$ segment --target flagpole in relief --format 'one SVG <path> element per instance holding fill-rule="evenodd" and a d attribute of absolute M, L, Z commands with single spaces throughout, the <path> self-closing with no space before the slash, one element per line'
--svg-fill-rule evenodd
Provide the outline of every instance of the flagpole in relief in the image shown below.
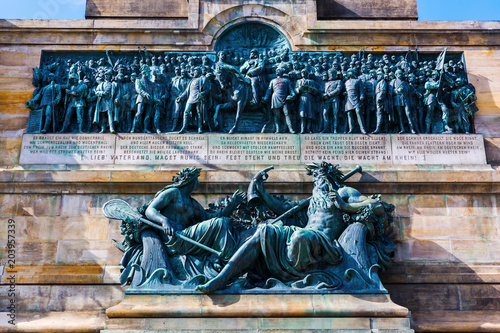
<path fill-rule="evenodd" d="M 405 67 L 404 69 L 405 73 L 409 74 L 411 71 L 411 64 L 412 60 L 411 51 L 411 47 L 408 47 L 408 51 L 406 55 L 405 56 Z"/>
<path fill-rule="evenodd" d="M 463 70 L 465 74 L 465 79 L 466 77 L 467 82 L 469 82 L 468 79 L 468 75 L 466 66 L 465 57 L 465 52 L 462 52 L 461 58 L 461 62 L 463 66 Z"/>
<path fill-rule="evenodd" d="M 438 90 L 436 94 L 436 99 L 437 101 L 441 88 L 441 83 L 443 72 L 444 62 L 446 54 L 447 48 L 445 48 L 438 57 L 436 63 L 436 70 L 440 71 L 440 77 L 438 83 Z"/>

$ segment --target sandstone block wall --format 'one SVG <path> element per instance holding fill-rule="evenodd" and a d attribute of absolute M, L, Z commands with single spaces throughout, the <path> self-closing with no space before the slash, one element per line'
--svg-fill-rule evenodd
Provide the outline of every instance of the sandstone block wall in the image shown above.
<path fill-rule="evenodd" d="M 27 125 L 28 111 L 23 104 L 32 95 L 31 76 L 32 68 L 38 65 L 42 50 L 61 51 L 135 50 L 145 44 L 151 50 L 212 50 L 214 42 L 225 28 L 242 21 L 262 20 L 278 28 L 288 37 L 294 50 L 317 50 L 356 51 L 363 47 L 368 52 L 403 51 L 418 44 L 420 52 L 438 52 L 447 46 L 450 52 L 465 52 L 469 79 L 476 87 L 478 95 L 477 131 L 484 134 L 489 166 L 452 166 L 444 164 L 433 166 L 366 166 L 363 175 L 351 178 L 352 184 L 365 193 L 382 193 L 385 200 L 396 205 L 395 235 L 398 241 L 398 253 L 394 267 L 383 274 L 383 281 L 395 302 L 411 309 L 416 331 L 500 331 L 498 313 L 500 306 L 500 173 L 496 168 L 500 163 L 500 27 L 499 22 L 317 21 L 305 2 L 299 7 L 285 6 L 243 5 L 236 8 L 215 2 L 198 2 L 199 13 L 191 9 L 188 20 L 114 20 L 44 21 L 0 20 L 0 245 L 0 263 L 6 263 L 7 219 L 16 221 L 18 310 L 19 330 L 76 331 L 94 331 L 105 326 L 104 309 L 122 300 L 123 292 L 118 282 L 120 251 L 113 246 L 112 239 L 121 240 L 118 221 L 110 221 L 101 215 L 102 204 L 112 198 L 126 198 L 133 204 L 141 205 L 170 181 L 178 165 L 165 165 L 160 167 L 140 166 L 129 167 L 56 165 L 52 166 L 20 166 L 21 137 Z M 245 189 L 251 176 L 263 166 L 250 165 L 244 168 L 227 166 L 226 170 L 208 170 L 202 173 L 197 199 L 204 205 L 239 188 Z M 290 165 L 277 168 L 266 185 L 271 191 L 301 198 L 309 196 L 312 188 L 302 166 Z M 1 269 L 0 284 L 7 285 L 6 269 Z M 8 295 L 1 291 L 2 310 Z M 0 330 L 6 330 L 7 324 L 0 320 Z M 211 16 L 208 11 L 221 13 Z"/>

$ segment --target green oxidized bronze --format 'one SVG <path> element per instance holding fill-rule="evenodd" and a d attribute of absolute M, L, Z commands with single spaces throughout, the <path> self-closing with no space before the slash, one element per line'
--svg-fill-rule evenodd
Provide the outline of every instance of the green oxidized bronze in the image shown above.
<path fill-rule="evenodd" d="M 344 176 L 337 166 L 324 162 L 306 165 L 307 174 L 313 177 L 314 188 L 310 198 L 299 201 L 293 201 L 270 195 L 263 187 L 270 167 L 258 173 L 249 184 L 248 196 L 240 191 L 205 210 L 190 194 L 197 189 L 200 170 L 194 167 L 181 170 L 170 185 L 158 192 L 150 202 L 135 211 L 122 200 L 112 200 L 104 205 L 103 210 L 106 216 L 122 220 L 122 233 L 125 239 L 118 247 L 123 251 L 121 285 L 131 285 L 126 293 L 176 293 L 201 291 L 207 293 L 223 290 L 227 292 L 386 292 L 377 275 L 377 270 L 389 266 L 394 253 L 394 245 L 389 236 L 394 206 L 381 200 L 380 196 L 365 196 L 352 187 L 343 185 L 343 181 L 360 171 L 360 167 Z"/>
<path fill-rule="evenodd" d="M 218 38 L 214 52 L 150 52 L 145 49 L 138 52 L 75 53 L 43 52 L 40 68 L 33 69 L 33 84 L 36 88 L 32 99 L 26 103 L 27 107 L 42 114 L 41 124 L 32 127 L 44 133 L 54 132 L 69 133 L 183 133 L 187 132 L 252 133 L 266 132 L 310 133 L 474 133 L 475 89 L 468 81 L 463 54 L 420 54 L 416 51 L 392 54 L 323 52 L 292 52 L 286 38 L 272 27 L 258 23 L 239 24 L 228 30 Z"/>

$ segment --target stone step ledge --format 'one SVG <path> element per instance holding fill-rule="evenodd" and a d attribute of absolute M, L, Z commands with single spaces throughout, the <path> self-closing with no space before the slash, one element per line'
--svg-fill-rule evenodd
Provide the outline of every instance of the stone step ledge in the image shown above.
<path fill-rule="evenodd" d="M 415 330 L 419 332 L 500 332 L 500 315 L 498 309 L 497 310 L 485 311 L 412 311 L 412 318 Z"/>
<path fill-rule="evenodd" d="M 185 166 L 176 166 L 170 165 L 168 170 L 163 169 L 135 170 L 26 170 L 7 169 L 0 170 L 0 183 L 35 183 L 39 182 L 50 183 L 144 183 L 169 183 L 174 175 Z M 363 173 L 352 176 L 346 183 L 427 183 L 432 182 L 437 183 L 456 182 L 469 183 L 500 182 L 500 168 L 495 169 L 488 165 L 482 166 L 472 166 L 468 169 L 461 169 L 448 165 L 439 165 L 432 168 L 417 168 L 406 170 L 395 170 L 382 166 L 363 166 Z M 269 165 L 249 165 L 244 167 L 237 166 L 216 170 L 207 170 L 203 168 L 199 178 L 201 183 L 248 183 L 255 174 Z M 291 165 L 289 166 L 277 166 L 270 173 L 269 183 L 282 183 L 311 182 L 312 178 L 306 175 L 305 165 Z M 355 168 L 355 164 L 347 166 L 340 166 L 341 170 L 345 173 Z"/>
<path fill-rule="evenodd" d="M 353 317 L 351 318 L 204 318 L 152 318 L 130 319 L 110 319 L 106 320 L 105 330 L 101 333 L 120 333 L 173 332 L 177 333 L 186 332 L 192 333 L 196 332 L 211 333 L 225 332 L 260 333 L 266 332 L 273 333 L 291 332 L 296 333 L 343 333 L 409 333 L 414 331 L 410 329 L 410 318 L 383 318 Z"/>
<path fill-rule="evenodd" d="M 183 295 L 126 295 L 121 303 L 106 310 L 106 314 L 111 318 L 203 318 L 254 317 L 304 317 L 308 318 L 315 317 L 393 317 L 406 318 L 409 313 L 407 309 L 394 303 L 388 294 L 258 294 L 213 294 L 209 295 L 199 294 L 185 294 Z"/>

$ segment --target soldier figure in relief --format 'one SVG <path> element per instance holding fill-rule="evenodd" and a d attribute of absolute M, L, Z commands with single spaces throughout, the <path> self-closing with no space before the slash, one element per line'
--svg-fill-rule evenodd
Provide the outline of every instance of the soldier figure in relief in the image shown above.
<path fill-rule="evenodd" d="M 411 112 L 410 103 L 410 92 L 408 83 L 403 78 L 403 74 L 402 70 L 398 69 L 395 74 L 396 74 L 396 78 L 394 82 L 394 105 L 397 111 L 399 116 L 400 128 L 400 134 L 405 133 L 404 120 L 406 119 L 410 128 L 412 135 L 417 133 L 414 123 L 414 119 Z"/>
<path fill-rule="evenodd" d="M 196 67 L 193 73 L 194 77 L 188 85 L 187 88 L 182 95 L 177 98 L 177 101 L 180 102 L 187 99 L 186 106 L 184 112 L 182 129 L 177 133 L 184 133 L 187 131 L 188 123 L 192 116 L 193 109 L 197 110 L 198 133 L 202 133 L 203 122 L 208 122 L 207 116 L 205 118 L 206 95 L 210 92 L 208 80 L 205 77 L 201 76 L 201 68 Z"/>
<path fill-rule="evenodd" d="M 269 87 L 263 101 L 268 101 L 271 97 L 271 109 L 274 119 L 275 132 L 279 134 L 280 130 L 279 121 L 281 110 L 283 111 L 288 129 L 290 133 L 295 134 L 292 124 L 289 106 L 289 102 L 294 99 L 295 95 L 289 79 L 284 77 L 284 70 L 281 66 L 276 69 L 277 77 L 270 82 Z"/>
<path fill-rule="evenodd" d="M 328 72 L 328 80 L 325 85 L 325 89 L 323 97 L 324 101 L 323 116 L 323 127 L 320 133 L 327 133 L 331 131 L 331 117 L 333 117 L 333 133 L 338 133 L 339 129 L 339 122 L 340 98 L 342 91 L 344 87 L 342 80 L 338 79 L 338 75 L 336 69 L 330 69 Z"/>
<path fill-rule="evenodd" d="M 115 94 L 115 85 L 111 81 L 111 72 L 109 71 L 104 74 L 104 81 L 102 82 L 96 87 L 95 94 L 97 97 L 96 110 L 94 116 L 94 123 L 99 124 L 101 129 L 100 133 L 104 133 L 106 130 L 107 124 L 109 125 L 109 129 L 111 133 L 115 133 L 114 124 L 118 119 L 115 120 L 113 116 L 114 112 L 114 106 L 113 101 Z"/>
<path fill-rule="evenodd" d="M 171 92 L 171 101 L 172 113 L 173 124 L 171 130 L 173 132 L 175 131 L 178 125 L 179 121 L 182 117 L 185 106 L 185 102 L 181 100 L 179 102 L 178 97 L 184 93 L 190 80 L 189 79 L 187 70 L 176 67 L 175 70 L 176 76 L 172 79 Z"/>
<path fill-rule="evenodd" d="M 433 71 L 432 75 L 433 75 L 431 79 L 425 83 L 426 94 L 424 95 L 425 99 L 425 104 L 427 107 L 427 114 L 425 120 L 426 125 L 426 129 L 425 133 L 432 133 L 432 128 L 433 118 L 435 117 L 436 111 L 438 108 L 438 104 L 436 95 L 439 89 L 439 71 Z"/>
<path fill-rule="evenodd" d="M 456 89 L 452 93 L 452 103 L 456 113 L 458 114 L 460 129 L 461 132 L 467 134 L 475 132 L 474 127 L 474 113 L 478 111 L 477 107 L 474 102 L 477 100 L 474 89 L 468 83 L 467 85 L 465 81 L 461 76 L 456 79 Z"/>
<path fill-rule="evenodd" d="M 60 102 L 61 98 L 61 89 L 60 85 L 55 83 L 55 76 L 52 72 L 48 76 L 49 83 L 40 90 L 37 95 L 34 96 L 32 100 L 29 101 L 25 104 L 30 105 L 39 102 L 40 107 L 42 107 L 43 111 L 43 119 L 41 133 L 55 132 L 55 106 Z"/>
<path fill-rule="evenodd" d="M 208 117 L 207 122 L 209 127 L 209 131 L 212 132 L 213 129 L 211 121 L 215 115 L 216 109 L 218 105 L 222 99 L 222 90 L 219 82 L 216 78 L 215 74 L 210 72 L 206 74 L 206 78 L 208 81 L 210 89 L 210 92 L 207 97 L 206 102 L 206 107 L 205 109 Z M 215 126 L 215 121 L 213 123 Z"/>
<path fill-rule="evenodd" d="M 87 87 L 84 82 L 79 80 L 77 74 L 70 74 L 69 79 L 69 89 L 66 89 L 66 93 L 68 97 L 68 104 L 65 115 L 63 126 L 60 133 L 64 133 L 68 132 L 70 127 L 74 112 L 76 109 L 76 115 L 78 127 L 78 132 L 81 133 L 83 132 L 84 117 L 85 97 L 87 93 Z"/>
<path fill-rule="evenodd" d="M 157 134 L 161 134 L 161 115 L 165 108 L 166 100 L 168 99 L 169 95 L 167 87 L 160 78 L 160 71 L 153 71 L 154 83 L 153 93 L 154 127 Z"/>
<path fill-rule="evenodd" d="M 251 82 L 252 92 L 253 97 L 251 103 L 258 105 L 260 104 L 262 95 L 262 91 L 264 86 L 264 79 L 263 75 L 264 71 L 264 60 L 259 59 L 259 55 L 257 49 L 252 49 L 250 52 L 249 60 L 245 62 L 243 66 L 241 66 L 240 70 L 241 74 L 245 75 Z"/>
<path fill-rule="evenodd" d="M 376 91 L 375 93 L 377 82 L 377 75 L 375 70 L 369 70 L 369 74 L 364 74 L 369 76 L 367 80 L 364 81 L 365 93 L 366 98 L 365 101 L 365 130 L 369 131 L 373 126 L 371 121 L 373 116 L 376 112 Z"/>
<path fill-rule="evenodd" d="M 387 133 L 388 127 L 388 101 L 387 97 L 388 93 L 388 84 L 385 78 L 385 74 L 380 69 L 377 73 L 377 84 L 375 89 L 376 99 L 376 128 L 373 134 Z"/>
<path fill-rule="evenodd" d="M 411 95 L 411 106 L 412 112 L 415 116 L 415 125 L 417 130 L 422 133 L 424 132 L 424 122 L 425 117 L 424 98 L 425 90 L 424 86 L 418 83 L 418 79 L 414 73 L 410 73 L 408 77 L 408 81 L 410 89 Z"/>
<path fill-rule="evenodd" d="M 120 71 L 116 76 L 115 87 L 116 87 L 115 98 L 114 96 L 115 117 L 119 120 L 117 125 L 118 127 L 118 131 L 122 132 L 126 132 L 126 116 L 128 112 L 130 105 L 130 95 L 127 88 L 128 88 L 127 83 L 124 82 L 125 78 L 124 74 Z"/>
<path fill-rule="evenodd" d="M 130 82 L 127 83 L 127 89 L 129 96 L 128 105 L 129 106 L 125 108 L 126 112 L 126 116 L 125 114 L 124 119 L 125 132 L 130 132 L 132 128 L 132 123 L 136 113 L 137 109 L 136 101 L 137 97 L 137 93 L 135 88 L 135 84 L 137 79 L 137 73 L 132 72 L 130 76 Z"/>
<path fill-rule="evenodd" d="M 135 134 L 138 130 L 138 126 L 140 122 L 144 119 L 144 128 L 143 132 L 147 133 L 151 133 L 150 129 L 151 117 L 153 102 L 153 83 L 150 79 L 150 75 L 151 71 L 148 65 L 142 65 L 141 70 L 142 78 L 136 80 L 135 87 L 137 94 L 136 105 L 137 103 L 137 112 L 135 116 L 131 132 Z"/>
<path fill-rule="evenodd" d="M 309 74 L 307 70 L 303 69 L 301 73 L 302 78 L 296 82 L 296 93 L 299 97 L 299 106 L 298 108 L 300 120 L 300 133 L 312 133 L 312 122 L 314 117 L 313 110 L 313 99 L 317 92 L 316 83 L 312 79 L 308 78 Z"/>
<path fill-rule="evenodd" d="M 348 79 L 345 84 L 347 96 L 346 101 L 345 110 L 348 116 L 349 131 L 348 133 L 350 134 L 354 132 L 355 121 L 357 120 L 361 133 L 366 134 L 363 118 L 362 109 L 362 103 L 365 98 L 361 80 L 357 79 L 355 76 L 355 70 L 351 68 L 347 72 Z"/>

